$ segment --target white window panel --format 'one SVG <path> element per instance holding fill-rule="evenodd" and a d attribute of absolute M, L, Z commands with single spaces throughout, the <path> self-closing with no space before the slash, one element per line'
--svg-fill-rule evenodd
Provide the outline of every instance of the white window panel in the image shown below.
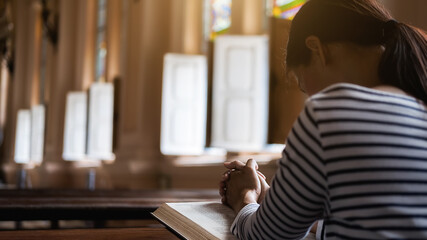
<path fill-rule="evenodd" d="M 43 159 L 45 128 L 45 107 L 42 105 L 38 105 L 31 108 L 31 148 L 30 152 L 31 162 L 38 165 L 42 163 Z"/>
<path fill-rule="evenodd" d="M 31 123 L 31 110 L 19 110 L 17 116 L 16 134 L 15 141 L 15 150 L 14 159 L 16 163 L 22 164 L 26 164 L 30 163 L 30 145 Z"/>
<path fill-rule="evenodd" d="M 173 54 L 166 54 L 164 60 L 162 100 L 161 144 L 161 153 L 169 155 L 195 155 L 202 154 L 204 150 L 206 141 L 207 88 L 207 61 L 205 56 L 195 55 Z"/>
<path fill-rule="evenodd" d="M 112 83 L 93 83 L 90 89 L 88 135 L 88 150 L 87 154 L 90 159 L 97 160 L 114 160 L 115 157 L 112 151 L 113 133 L 114 90 L 114 87 Z"/>
<path fill-rule="evenodd" d="M 269 87 L 268 72 L 268 38 L 265 36 L 220 36 L 215 40 L 213 90 L 212 127 L 212 146 L 225 148 L 230 151 L 259 151 L 263 149 L 266 144 L 268 124 L 268 91 Z"/>
<path fill-rule="evenodd" d="M 87 92 L 71 92 L 67 94 L 66 108 L 65 125 L 64 134 L 64 138 L 63 159 L 71 161 L 80 161 L 85 159 L 86 146 L 87 110 Z"/>

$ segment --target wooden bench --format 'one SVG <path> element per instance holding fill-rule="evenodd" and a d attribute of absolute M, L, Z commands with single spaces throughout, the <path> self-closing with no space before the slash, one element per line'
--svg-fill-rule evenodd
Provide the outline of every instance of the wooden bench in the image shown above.
<path fill-rule="evenodd" d="M 53 230 L 30 230 L 8 231 L 0 231 L 0 240 L 19 240 L 52 239 L 71 240 L 80 239 L 103 240 L 107 239 L 112 240 L 116 239 L 125 240 L 157 239 L 158 240 L 174 240 L 179 239 L 172 233 L 165 228 L 162 228 L 121 228 L 99 229 L 85 229 Z"/>
<path fill-rule="evenodd" d="M 217 190 L 97 190 L 93 191 L 85 190 L 0 190 L 0 221 L 46 220 L 113 220 L 136 219 L 148 219 L 152 218 L 151 213 L 164 202 L 205 201 L 219 201 L 220 198 Z"/>

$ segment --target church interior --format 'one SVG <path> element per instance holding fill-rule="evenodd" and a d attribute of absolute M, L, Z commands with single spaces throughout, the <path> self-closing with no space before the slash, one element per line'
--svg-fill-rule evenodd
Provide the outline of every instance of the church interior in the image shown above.
<path fill-rule="evenodd" d="M 286 44 L 293 17 L 305 0 L 29 0 L 0 0 L 0 205 L 0 240 L 3 230 L 8 239 L 30 236 L 31 232 L 13 235 L 23 229 L 56 229 L 60 228 L 111 229 L 97 236 L 122 236 L 116 239 L 133 239 L 127 235 L 142 236 L 135 227 L 152 226 L 151 238 L 174 239 L 150 217 L 149 211 L 138 208 L 139 203 L 147 205 L 151 211 L 160 200 L 186 201 L 220 199 L 217 188 L 220 176 L 225 170 L 222 162 L 254 158 L 269 181 L 273 177 L 289 131 L 303 107 L 306 96 L 300 90 L 296 81 L 286 74 L 285 64 Z M 380 0 L 396 19 L 427 30 L 427 0 Z M 33 207 L 43 201 L 62 204 L 58 211 Z M 114 230 L 126 227 L 132 229 L 122 235 Z M 87 209 L 86 214 L 76 217 L 80 209 Z M 101 210 L 92 211 L 96 203 L 102 205 Z M 86 235 L 74 235 L 68 239 L 80 238 Z"/>

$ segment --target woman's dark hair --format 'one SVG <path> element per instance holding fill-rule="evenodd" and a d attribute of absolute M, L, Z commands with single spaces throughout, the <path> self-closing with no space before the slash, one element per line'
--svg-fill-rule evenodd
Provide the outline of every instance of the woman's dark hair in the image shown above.
<path fill-rule="evenodd" d="M 378 3 L 374 0 L 310 0 L 301 9 L 294 18 L 291 27 L 287 49 L 286 62 L 288 69 L 302 65 L 308 65 L 312 54 L 305 44 L 305 39 L 311 35 L 317 36 L 323 43 L 340 42 L 348 42 L 363 46 L 383 45 L 385 49 L 379 64 L 379 77 L 382 83 L 396 87 L 427 103 L 427 40 L 426 33 L 421 30 L 403 23 L 396 22 L 387 11 Z"/>

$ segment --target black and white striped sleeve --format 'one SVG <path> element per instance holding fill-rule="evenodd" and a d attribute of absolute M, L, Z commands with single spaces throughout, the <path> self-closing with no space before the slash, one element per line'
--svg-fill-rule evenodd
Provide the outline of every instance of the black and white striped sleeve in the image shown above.
<path fill-rule="evenodd" d="M 323 152 L 320 137 L 312 108 L 308 99 L 305 108 L 295 123 L 288 137 L 285 149 L 276 174 L 272 182 L 271 187 L 261 205 L 255 204 L 250 204 L 246 206 L 241 210 L 233 223 L 231 230 L 239 239 L 299 239 L 305 236 L 314 222 L 322 217 L 325 211 L 328 207 L 328 197 L 327 182 L 323 159 Z"/>

